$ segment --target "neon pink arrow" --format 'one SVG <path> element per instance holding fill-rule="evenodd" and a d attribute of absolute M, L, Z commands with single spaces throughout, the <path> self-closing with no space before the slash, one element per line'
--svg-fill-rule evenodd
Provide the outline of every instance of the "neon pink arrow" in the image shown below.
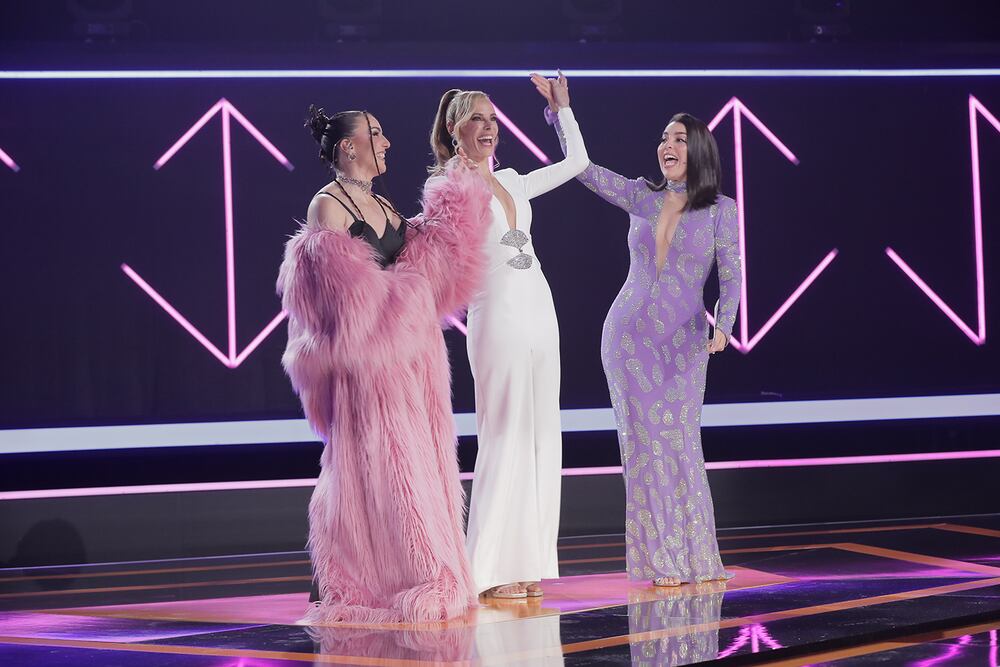
<path fill-rule="evenodd" d="M 740 310 L 740 337 L 733 336 L 731 342 L 733 346 L 745 354 L 751 351 L 785 314 L 798 299 L 830 264 L 838 254 L 837 249 L 831 250 L 758 331 L 752 338 L 749 334 L 748 274 L 746 244 L 746 216 L 743 157 L 742 120 L 744 116 L 793 164 L 798 165 L 799 161 L 792 151 L 743 103 L 738 98 L 732 97 L 707 126 L 713 131 L 727 114 L 733 113 L 736 174 L 736 198 L 738 211 L 739 244 L 743 275 Z M 714 318 L 708 313 L 709 321 L 714 325 Z"/>
<path fill-rule="evenodd" d="M 231 135 L 231 119 L 235 118 L 273 157 L 290 171 L 295 168 L 278 149 L 229 102 L 223 98 L 213 106 L 156 161 L 154 169 L 159 170 L 199 131 L 217 114 L 222 114 L 222 150 L 225 211 L 227 297 L 228 339 L 228 355 L 224 353 L 217 347 L 133 269 L 126 264 L 121 265 L 123 272 L 225 366 L 231 369 L 237 368 L 281 322 L 288 314 L 284 311 L 279 312 L 241 352 L 237 353 L 236 320 L 234 225 L 232 182 Z"/>
<path fill-rule="evenodd" d="M 8 167 L 13 171 L 16 172 L 20 171 L 20 168 L 10 155 L 0 148 L 0 160 Z"/>
<path fill-rule="evenodd" d="M 975 331 L 949 307 L 891 247 L 886 248 L 887 255 L 970 340 L 977 345 L 984 345 L 986 338 L 984 259 L 980 170 L 978 132 L 978 117 L 981 115 L 1000 133 L 1000 121 L 981 104 L 974 96 L 970 95 L 968 104 L 971 153 L 973 204 L 974 248 L 976 270 L 977 298 L 977 330 Z"/>

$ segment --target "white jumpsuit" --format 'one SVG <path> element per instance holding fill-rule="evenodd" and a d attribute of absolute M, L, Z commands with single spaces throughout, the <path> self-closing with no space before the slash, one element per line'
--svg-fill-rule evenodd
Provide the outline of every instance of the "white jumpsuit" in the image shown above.
<path fill-rule="evenodd" d="M 490 205 L 493 219 L 486 241 L 488 267 L 481 291 L 473 297 L 468 314 L 468 352 L 475 383 L 478 447 L 467 528 L 467 548 L 477 591 L 481 592 L 498 585 L 558 577 L 557 548 L 561 485 L 560 361 L 558 325 L 550 289 L 531 244 L 531 200 L 580 175 L 589 163 L 586 148 L 570 107 L 559 110 L 560 124 L 566 137 L 567 155 L 562 161 L 522 175 L 508 168 L 494 174 L 513 199 L 516 212 L 516 230 L 510 229 L 502 203 L 494 196 Z"/>

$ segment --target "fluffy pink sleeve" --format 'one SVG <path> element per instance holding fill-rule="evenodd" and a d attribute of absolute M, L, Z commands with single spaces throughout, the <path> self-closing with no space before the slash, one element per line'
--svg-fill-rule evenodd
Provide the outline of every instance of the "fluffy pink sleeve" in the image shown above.
<path fill-rule="evenodd" d="M 383 271 L 374 258 L 371 246 L 365 240 L 353 238 L 346 232 L 333 231 L 314 225 L 303 225 L 299 232 L 287 242 L 276 288 L 289 315 L 289 339 L 282 361 L 296 391 L 316 390 L 328 379 L 330 371 L 336 369 L 363 373 L 407 361 L 418 351 L 406 341 L 426 338 L 428 327 L 436 327 L 437 321 L 427 316 L 433 307 L 425 279 L 413 271 L 398 266 Z"/>
<path fill-rule="evenodd" d="M 413 221 L 400 262 L 423 275 L 429 281 L 434 297 L 435 313 L 439 320 L 464 308 L 479 286 L 486 264 L 483 244 L 491 217 L 489 204 L 492 194 L 487 182 L 475 171 L 462 167 L 453 159 L 447 166 L 443 174 L 433 176 L 425 182 L 422 199 L 422 213 Z"/>

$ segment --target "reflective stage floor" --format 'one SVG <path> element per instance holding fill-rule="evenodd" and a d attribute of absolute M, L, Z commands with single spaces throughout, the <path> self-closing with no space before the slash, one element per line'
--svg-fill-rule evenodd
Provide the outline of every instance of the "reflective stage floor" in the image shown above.
<path fill-rule="evenodd" d="M 723 530 L 719 535 L 724 560 L 736 576 L 731 582 L 658 589 L 648 584 L 629 583 L 624 576 L 624 540 L 620 534 L 582 537 L 560 541 L 561 579 L 543 582 L 546 595 L 541 600 L 491 601 L 446 625 L 306 628 L 295 623 L 305 609 L 309 583 L 308 560 L 303 552 L 0 570 L 0 666 L 76 665 L 258 667 L 311 663 L 327 665 L 677 665 L 716 661 L 720 664 L 843 665 L 998 665 L 998 628 L 1000 624 L 1000 515 L 930 520 Z"/>

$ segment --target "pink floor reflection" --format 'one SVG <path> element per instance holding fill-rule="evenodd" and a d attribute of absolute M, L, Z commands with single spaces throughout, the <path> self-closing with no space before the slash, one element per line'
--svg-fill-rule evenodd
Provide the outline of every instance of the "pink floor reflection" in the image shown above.
<path fill-rule="evenodd" d="M 451 624 L 478 624 L 539 616 L 555 615 L 671 597 L 699 595 L 701 588 L 692 584 L 673 589 L 659 589 L 647 584 L 629 583 L 624 573 L 614 573 L 566 577 L 543 582 L 546 593 L 542 600 L 488 601 L 462 619 L 457 619 Z M 303 614 L 307 603 L 307 593 L 222 598 L 90 607 L 61 610 L 52 610 L 52 614 L 180 621 L 255 624 L 295 624 Z M 740 567 L 733 567 L 736 576 L 724 589 L 731 591 L 790 582 L 796 579 Z"/>

